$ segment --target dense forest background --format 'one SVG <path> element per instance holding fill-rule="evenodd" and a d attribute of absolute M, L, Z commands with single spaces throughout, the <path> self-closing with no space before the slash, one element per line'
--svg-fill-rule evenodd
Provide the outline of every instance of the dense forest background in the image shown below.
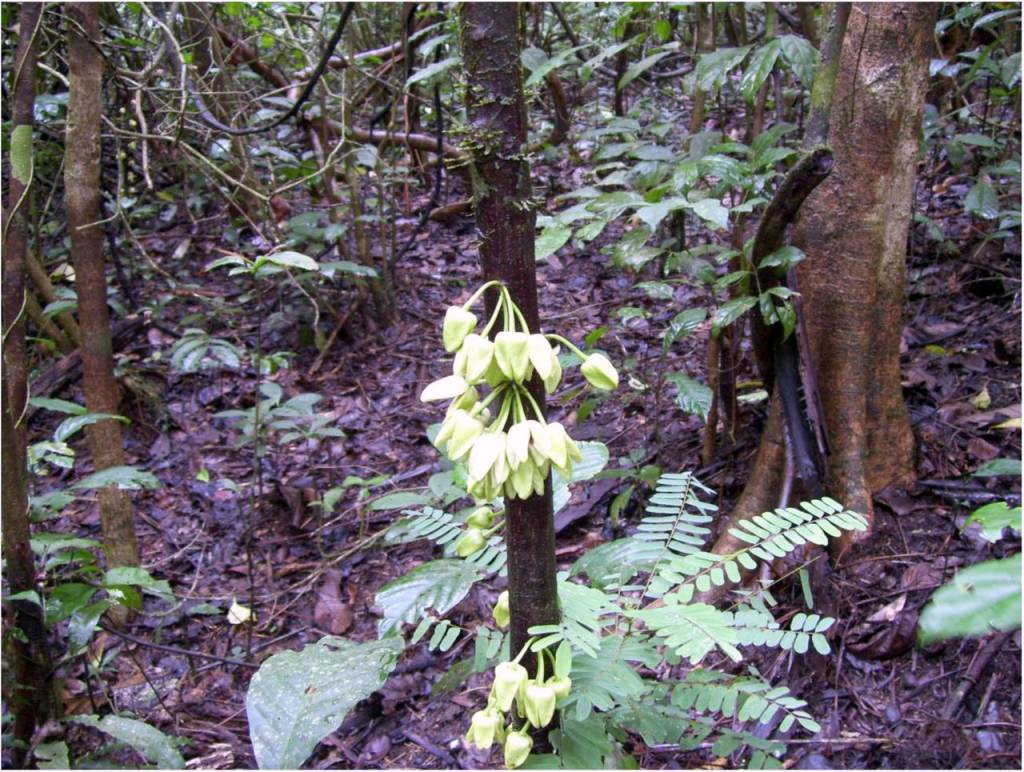
<path fill-rule="evenodd" d="M 1019 768 L 1021 761 L 1021 449 L 1021 6 L 1013 3 L 127 3 L 3 4 L 3 767 L 8 768 L 682 768 Z"/>

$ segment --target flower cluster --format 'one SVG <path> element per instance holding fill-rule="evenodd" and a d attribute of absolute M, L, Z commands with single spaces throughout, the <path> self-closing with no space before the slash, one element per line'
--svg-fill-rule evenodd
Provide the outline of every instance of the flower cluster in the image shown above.
<path fill-rule="evenodd" d="M 521 311 L 500 282 L 487 282 L 463 305 L 448 308 L 443 325 L 444 348 L 455 356 L 452 374 L 431 383 L 420 394 L 423 401 L 452 400 L 434 443 L 454 462 L 466 461 L 468 467 L 467 488 L 480 504 L 501 496 L 520 499 L 542 494 L 552 466 L 569 480 L 574 463 L 583 459 L 578 447 L 559 422 L 548 423 L 527 386 L 535 374 L 549 394 L 556 389 L 563 375 L 557 347 L 551 341 L 562 342 L 582 359 L 581 372 L 594 389 L 611 390 L 618 386 L 618 373 L 608 359 L 600 353 L 585 354 L 561 336 L 531 333 Z M 489 287 L 498 286 L 500 299 L 487 325 L 477 334 L 477 317 L 469 310 Z M 493 418 L 488 405 L 500 398 L 500 406 Z M 491 391 L 482 399 L 478 388 L 488 387 Z M 500 318 L 503 328 L 490 338 Z"/>
<path fill-rule="evenodd" d="M 503 745 L 505 766 L 511 769 L 523 765 L 532 749 L 533 740 L 528 733 L 529 727 L 542 728 L 551 723 L 557 702 L 568 696 L 571 690 L 571 679 L 567 676 L 554 675 L 546 680 L 544 676 L 544 663 L 547 652 L 539 652 L 537 678 L 530 679 L 526 668 L 516 660 L 502 663 L 497 666 L 487 706 L 473 715 L 466 737 L 467 742 L 482 750 L 488 750 L 495 741 Z M 505 722 L 505 714 L 511 714 L 514 706 L 517 715 L 526 721 L 519 729 L 514 729 L 514 722 Z"/>

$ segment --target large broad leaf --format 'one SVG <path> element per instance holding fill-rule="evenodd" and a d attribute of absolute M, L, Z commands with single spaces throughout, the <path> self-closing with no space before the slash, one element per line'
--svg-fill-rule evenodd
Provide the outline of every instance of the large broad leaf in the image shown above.
<path fill-rule="evenodd" d="M 711 91 L 723 85 L 730 71 L 741 63 L 752 47 L 750 46 L 735 48 L 722 48 L 710 53 L 701 55 L 696 68 L 695 74 L 697 87 L 705 91 Z"/>
<path fill-rule="evenodd" d="M 70 719 L 76 722 L 102 731 L 127 744 L 139 752 L 160 769 L 185 769 L 185 763 L 173 740 L 157 729 L 139 720 L 110 715 L 100 718 L 94 715 L 83 715 Z"/>
<path fill-rule="evenodd" d="M 572 228 L 563 226 L 548 226 L 537 238 L 535 244 L 535 259 L 540 260 L 547 258 L 567 243 L 572 235 Z"/>
<path fill-rule="evenodd" d="M 1022 603 L 1021 598 L 1021 553 L 1006 559 L 986 561 L 960 571 L 950 583 L 937 590 L 921 615 L 919 625 L 919 638 L 923 644 L 948 638 L 983 635 L 995 631 L 1013 630 L 1021 626 Z"/>
<path fill-rule="evenodd" d="M 965 210 L 984 219 L 995 219 L 999 213 L 999 202 L 997 194 L 988 180 L 983 178 L 978 181 L 969 191 L 965 199 Z"/>
<path fill-rule="evenodd" d="M 318 271 L 320 267 L 318 263 L 312 258 L 299 252 L 291 251 L 283 251 L 264 256 L 261 260 L 267 262 L 280 266 L 312 271 Z"/>
<path fill-rule="evenodd" d="M 817 61 L 817 51 L 806 39 L 797 35 L 784 35 L 779 38 L 782 48 L 782 56 L 800 80 L 804 87 L 810 89 L 812 85 Z"/>
<path fill-rule="evenodd" d="M 677 387 L 676 402 L 685 413 L 696 415 L 705 421 L 712 402 L 712 392 L 709 387 L 681 372 L 668 374 L 668 379 Z"/>
<path fill-rule="evenodd" d="M 693 212 L 706 221 L 721 229 L 727 229 L 729 225 L 729 210 L 717 200 L 712 198 L 705 198 L 692 203 L 691 208 Z"/>
<path fill-rule="evenodd" d="M 90 413 L 82 415 L 73 415 L 61 422 L 55 431 L 54 438 L 57 442 L 65 442 L 71 437 L 84 427 L 106 420 L 116 420 L 126 424 L 130 423 L 129 419 L 119 415 L 104 413 Z"/>
<path fill-rule="evenodd" d="M 620 90 L 623 89 L 644 72 L 670 53 L 669 51 L 663 51 L 649 56 L 630 65 L 620 80 L 618 86 Z"/>
<path fill-rule="evenodd" d="M 413 624 L 419 622 L 429 609 L 442 615 L 459 603 L 466 595 L 471 587 L 482 575 L 477 567 L 466 561 L 451 559 L 429 561 L 382 587 L 377 594 L 375 603 L 382 611 L 383 617 L 378 624 L 378 635 L 383 636 L 403 622 Z"/>
<path fill-rule="evenodd" d="M 676 315 L 670 322 L 663 336 L 663 349 L 667 351 L 673 343 L 695 331 L 707 319 L 707 309 L 700 307 L 685 310 Z"/>
<path fill-rule="evenodd" d="M 251 680 L 245 701 L 252 743 L 258 766 L 263 769 L 297 769 L 309 756 L 319 741 L 336 730 L 351 709 L 383 684 L 404 647 L 401 640 L 394 637 L 360 644 L 331 636 L 297 651 L 282 652 L 267 659 Z"/>
<path fill-rule="evenodd" d="M 77 490 L 87 490 L 114 487 L 126 490 L 133 490 L 143 488 L 153 489 L 158 488 L 160 484 L 157 478 L 150 473 L 131 466 L 114 466 L 88 475 L 72 485 L 71 488 Z"/>
<path fill-rule="evenodd" d="M 974 511 L 965 525 L 975 522 L 979 523 L 982 529 L 982 535 L 988 542 L 998 542 L 1002 537 L 1003 531 L 1008 527 L 1021 532 L 1021 516 L 1022 510 L 1020 506 L 1012 508 L 1005 502 L 993 502 Z"/>
<path fill-rule="evenodd" d="M 432 63 L 414 73 L 406 82 L 406 88 L 413 85 L 418 82 L 426 80 L 443 72 L 455 65 L 459 61 L 458 57 L 449 57 L 440 61 Z"/>
<path fill-rule="evenodd" d="M 747 102 L 752 102 L 757 95 L 762 85 L 771 73 L 780 55 L 782 44 L 780 40 L 775 39 L 756 49 L 751 57 L 740 81 L 740 90 L 743 97 Z"/>

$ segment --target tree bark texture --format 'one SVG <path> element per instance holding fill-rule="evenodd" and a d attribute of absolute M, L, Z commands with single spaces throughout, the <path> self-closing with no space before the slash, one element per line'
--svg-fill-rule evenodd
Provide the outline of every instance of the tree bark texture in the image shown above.
<path fill-rule="evenodd" d="M 794 229 L 794 242 L 808 257 L 797 269 L 811 354 L 819 380 L 830 446 L 828 486 L 831 495 L 851 509 L 872 517 L 872 491 L 913 479 L 913 435 L 901 392 L 899 362 L 907 236 L 910 223 L 912 189 L 916 171 L 921 116 L 936 9 L 934 5 L 859 3 L 851 10 L 833 94 L 829 138 L 836 164 L 832 175 L 807 198 Z"/>
<path fill-rule="evenodd" d="M 14 625 L 24 633 L 23 640 L 11 634 L 9 656 L 13 664 L 14 684 L 10 691 L 9 706 L 13 715 L 13 736 L 26 744 L 30 741 L 37 725 L 45 721 L 48 712 L 49 694 L 47 673 L 49 669 L 45 646 L 46 638 L 41 609 L 36 603 L 27 600 L 11 601 Z M 35 589 L 35 574 L 34 557 L 30 546 L 29 507 L 26 483 L 24 448 L 19 448 L 11 412 L 13 401 L 6 399 L 1 411 L 0 440 L 2 444 L 2 485 L 0 491 L 2 498 L 2 534 L 3 556 L 6 562 L 5 575 L 11 595 Z M 23 751 L 16 749 L 13 758 L 16 768 L 24 765 Z M 3 389 L 9 388 L 4 368 Z"/>
<path fill-rule="evenodd" d="M 523 154 L 528 132 L 523 95 L 517 18 L 520 6 L 512 3 L 465 3 L 460 7 L 463 57 L 466 74 L 466 92 L 473 171 L 476 218 L 484 280 L 503 280 L 524 315 L 532 332 L 539 330 L 534 250 L 535 220 L 529 167 Z M 556 579 L 554 526 L 550 478 L 543 496 L 506 500 L 506 532 L 510 594 L 512 654 L 516 654 L 529 638 L 528 629 L 534 625 L 558 623 L 559 615 Z M 544 409 L 544 391 L 536 375 L 529 387 L 540 408 Z"/>
<path fill-rule="evenodd" d="M 9 137 L 10 167 L 8 194 L 3 217 L 2 286 L 2 324 L 4 365 L 7 372 L 7 390 L 3 397 L 9 400 L 14 422 L 16 457 L 23 460 L 26 445 L 22 418 L 28 397 L 26 353 L 25 296 L 28 196 L 31 184 L 33 114 L 36 88 L 36 41 L 43 4 L 22 3 L 19 12 L 19 35 L 12 79 L 11 132 Z"/>
<path fill-rule="evenodd" d="M 118 414 L 120 400 L 119 389 L 115 380 L 101 227 L 95 224 L 100 219 L 101 123 L 103 75 L 103 59 L 99 48 L 98 3 L 73 3 L 68 5 L 68 53 L 70 82 L 64 177 L 66 205 L 77 296 L 86 405 L 90 412 Z M 98 495 L 105 550 L 109 566 L 138 566 L 138 548 L 129 495 L 117 487 L 100 490 Z M 121 424 L 114 420 L 104 420 L 86 427 L 94 468 L 100 470 L 124 464 Z"/>

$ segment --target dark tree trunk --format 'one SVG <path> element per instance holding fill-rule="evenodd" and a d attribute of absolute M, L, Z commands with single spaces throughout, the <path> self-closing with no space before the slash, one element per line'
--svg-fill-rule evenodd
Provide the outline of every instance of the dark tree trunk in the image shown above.
<path fill-rule="evenodd" d="M 46 720 L 49 706 L 48 663 L 45 630 L 40 606 L 28 600 L 11 601 L 14 613 L 13 623 L 24 635 L 23 639 L 13 635 L 7 637 L 10 647 L 8 656 L 12 662 L 15 683 L 10 692 L 10 709 L 13 715 L 13 737 L 27 745 L 31 739 L 37 725 Z M 2 453 L 0 494 L 2 498 L 2 535 L 3 553 L 6 563 L 4 575 L 11 594 L 35 590 L 35 574 L 34 557 L 30 546 L 29 507 L 26 484 L 24 451 L 18 448 L 10 400 L 6 400 L 2 410 L 1 440 Z M 13 758 L 15 767 L 25 766 L 24 749 L 14 749 Z M 3 389 L 8 389 L 4 367 Z"/>
<path fill-rule="evenodd" d="M 100 217 L 101 123 L 102 103 L 103 58 L 99 48 L 98 3 L 74 3 L 68 5 L 68 52 L 70 84 L 64 173 L 65 197 L 77 295 L 86 404 L 90 412 L 118 414 L 120 400 L 119 389 L 115 380 L 101 227 L 96 224 Z M 134 566 L 139 564 L 138 547 L 129 495 L 118 488 L 106 488 L 98 494 L 105 550 L 109 566 Z M 86 427 L 94 468 L 99 470 L 124 464 L 121 424 L 114 420 L 104 420 Z"/>
<path fill-rule="evenodd" d="M 7 391 L 3 398 L 8 399 L 14 421 L 15 445 L 18 459 L 24 458 L 25 446 L 24 425 L 21 419 L 24 414 L 28 397 L 25 340 L 25 288 L 27 244 L 27 213 L 31 180 L 33 111 L 35 100 L 38 27 L 40 23 L 42 4 L 22 3 L 19 13 L 19 34 L 12 79 L 12 106 L 9 163 L 10 170 L 8 196 L 3 216 L 2 287 L 2 310 L 3 356 L 7 372 Z"/>
<path fill-rule="evenodd" d="M 474 148 L 475 210 L 484 278 L 502 280 L 521 309 L 532 332 L 539 330 L 534 251 L 535 225 L 529 167 L 522 155 L 527 136 L 525 103 L 523 99 L 518 28 L 518 3 L 468 3 L 461 5 L 462 35 L 470 141 Z M 544 496 L 507 500 L 506 535 L 510 592 L 512 651 L 515 655 L 529 638 L 528 629 L 534 625 L 558 623 L 559 615 L 556 580 L 554 523 L 549 479 Z M 544 408 L 544 391 L 536 375 L 529 387 L 540 408 Z"/>

